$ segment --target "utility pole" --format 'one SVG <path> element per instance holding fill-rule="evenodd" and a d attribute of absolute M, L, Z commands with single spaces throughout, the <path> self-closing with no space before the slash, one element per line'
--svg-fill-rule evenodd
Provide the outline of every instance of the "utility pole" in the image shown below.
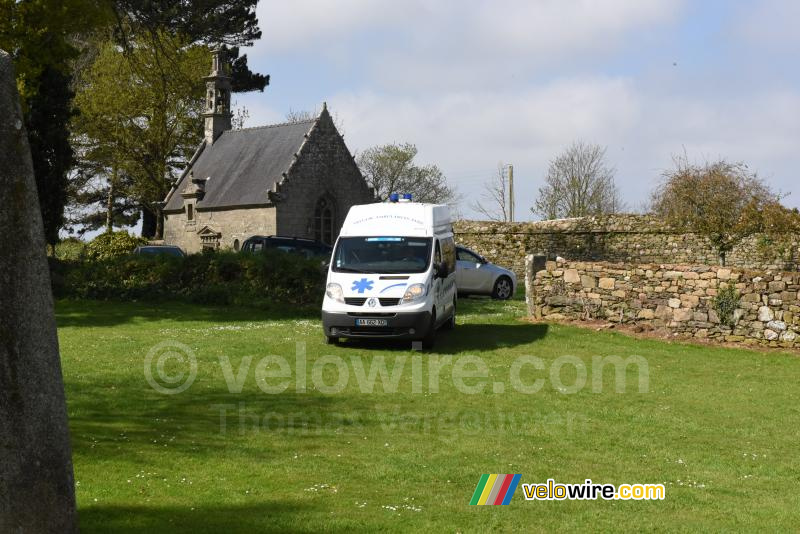
<path fill-rule="evenodd" d="M 509 222 L 514 222 L 514 199 L 513 176 L 513 165 L 509 163 L 508 167 L 509 187 Z"/>

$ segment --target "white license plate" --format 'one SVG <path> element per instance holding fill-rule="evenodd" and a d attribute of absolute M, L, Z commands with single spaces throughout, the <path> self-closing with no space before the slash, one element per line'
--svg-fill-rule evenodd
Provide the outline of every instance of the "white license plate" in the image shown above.
<path fill-rule="evenodd" d="M 370 326 L 379 327 L 388 325 L 388 321 L 385 319 L 356 319 L 356 326 Z"/>

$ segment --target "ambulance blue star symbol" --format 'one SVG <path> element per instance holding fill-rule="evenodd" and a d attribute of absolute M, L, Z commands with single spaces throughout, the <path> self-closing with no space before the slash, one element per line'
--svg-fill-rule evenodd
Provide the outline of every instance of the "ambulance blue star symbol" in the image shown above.
<path fill-rule="evenodd" d="M 356 291 L 361 294 L 367 290 L 371 290 L 373 287 L 373 281 L 365 278 L 361 278 L 363 279 L 354 281 L 351 290 Z"/>

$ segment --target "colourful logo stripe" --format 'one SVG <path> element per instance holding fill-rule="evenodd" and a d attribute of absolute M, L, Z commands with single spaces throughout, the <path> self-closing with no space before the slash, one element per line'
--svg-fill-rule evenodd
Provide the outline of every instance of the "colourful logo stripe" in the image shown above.
<path fill-rule="evenodd" d="M 502 505 L 508 505 L 510 502 L 517 488 L 521 478 L 521 474 L 515 474 L 512 479 L 508 488 L 505 496 L 502 502 Z"/>
<path fill-rule="evenodd" d="M 487 497 L 486 505 L 494 505 L 498 495 L 502 488 L 506 475 L 504 474 L 498 474 L 492 489 L 488 498 Z"/>
<path fill-rule="evenodd" d="M 495 499 L 491 504 L 498 505 L 502 505 L 504 499 L 507 492 L 509 486 L 513 478 L 512 473 L 503 475 L 502 485 Z"/>
<path fill-rule="evenodd" d="M 490 474 L 483 491 L 479 500 L 478 505 L 485 505 L 497 478 L 497 474 Z"/>
<path fill-rule="evenodd" d="M 482 475 L 470 502 L 470 505 L 477 505 L 484 488 L 489 477 L 489 474 L 482 474 Z"/>
<path fill-rule="evenodd" d="M 521 474 L 482 474 L 477 486 L 470 501 L 470 505 L 508 505 L 510 502 L 517 488 L 521 478 Z"/>

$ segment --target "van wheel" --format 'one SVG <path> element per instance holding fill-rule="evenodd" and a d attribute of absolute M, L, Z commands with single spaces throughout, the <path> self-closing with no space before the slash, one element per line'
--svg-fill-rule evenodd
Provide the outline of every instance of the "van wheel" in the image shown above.
<path fill-rule="evenodd" d="M 426 350 L 432 349 L 435 343 L 436 327 L 436 314 L 435 309 L 432 312 L 430 326 L 425 336 L 422 340 L 422 348 Z"/>
<path fill-rule="evenodd" d="M 456 325 L 456 302 L 454 299 L 453 306 L 453 310 L 451 315 L 449 319 L 444 323 L 443 328 L 445 330 L 451 331 L 455 329 Z"/>
<path fill-rule="evenodd" d="M 512 295 L 513 290 L 513 286 L 510 278 L 506 276 L 501 276 L 496 281 L 491 295 L 493 299 L 504 300 L 510 299 Z"/>

